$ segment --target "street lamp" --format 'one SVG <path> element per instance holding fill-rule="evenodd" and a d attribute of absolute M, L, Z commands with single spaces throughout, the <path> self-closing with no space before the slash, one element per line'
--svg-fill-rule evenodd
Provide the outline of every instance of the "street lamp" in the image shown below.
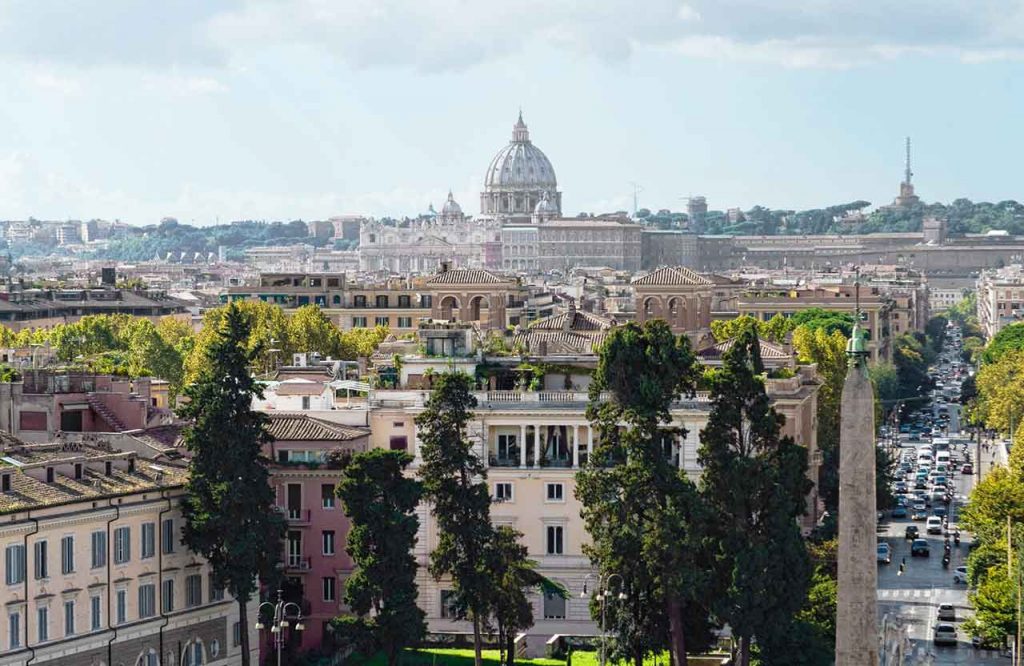
<path fill-rule="evenodd" d="M 281 666 L 282 650 L 285 640 L 282 630 L 290 626 L 289 620 L 295 620 L 295 630 L 301 632 L 305 629 L 302 619 L 302 612 L 300 606 L 292 602 L 285 602 L 283 598 L 283 590 L 278 589 L 278 600 L 276 604 L 269 601 L 261 603 L 257 610 L 257 621 L 255 625 L 256 630 L 260 631 L 266 628 L 259 616 L 265 607 L 270 609 L 272 619 L 270 625 L 270 630 L 272 635 L 277 657 L 277 666 Z"/>
<path fill-rule="evenodd" d="M 624 578 L 618 573 L 599 574 L 595 598 L 601 604 L 601 622 L 600 666 L 606 666 L 606 610 L 609 597 L 621 601 L 627 600 L 628 596 L 625 590 Z M 583 589 L 580 596 L 584 599 L 588 597 L 587 581 L 594 575 L 589 573 L 584 580 Z M 616 596 L 611 589 L 612 578 L 619 578 L 619 592 Z"/>

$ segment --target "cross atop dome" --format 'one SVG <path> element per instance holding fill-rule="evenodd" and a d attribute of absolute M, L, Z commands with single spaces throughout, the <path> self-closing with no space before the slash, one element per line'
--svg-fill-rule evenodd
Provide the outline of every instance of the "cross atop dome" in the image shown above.
<path fill-rule="evenodd" d="M 525 143 L 529 142 L 529 134 L 527 126 L 523 120 L 521 108 L 520 108 L 518 119 L 513 129 L 513 137 L 512 141 L 515 143 Z"/>

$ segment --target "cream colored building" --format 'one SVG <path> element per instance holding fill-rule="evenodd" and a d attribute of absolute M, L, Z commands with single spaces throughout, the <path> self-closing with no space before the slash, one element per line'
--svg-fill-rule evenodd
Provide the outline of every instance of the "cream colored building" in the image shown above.
<path fill-rule="evenodd" d="M 236 601 L 211 585 L 209 566 L 180 542 L 183 518 L 179 508 L 186 476 L 184 467 L 138 459 L 135 454 L 78 442 L 27 445 L 6 434 L 0 438 L 0 538 L 5 577 L 0 598 L 0 666 L 48 665 L 73 666 L 163 666 L 240 664 L 240 631 L 249 631 L 254 664 L 259 648 L 254 628 L 240 626 Z M 248 610 L 251 623 L 256 619 L 256 599 Z"/>
<path fill-rule="evenodd" d="M 575 496 L 575 475 L 593 449 L 595 433 L 584 415 L 589 395 L 579 390 L 503 391 L 476 391 L 477 405 L 467 435 L 488 468 L 488 482 L 494 502 L 491 513 L 494 524 L 511 526 L 522 533 L 522 541 L 541 573 L 563 584 L 570 592 L 569 599 L 544 598 L 537 592 L 532 597 L 535 624 L 528 638 L 531 654 L 553 634 L 595 634 L 598 630 L 590 618 L 587 600 L 579 597 L 586 577 L 594 572 L 582 549 L 589 539 L 580 516 L 581 507 Z M 369 397 L 370 448 L 403 449 L 414 455 L 413 474 L 420 462 L 415 416 L 422 411 L 429 392 L 416 390 L 377 390 Z M 813 367 L 799 368 L 793 378 L 767 380 L 767 388 L 775 406 L 787 417 L 784 432 L 809 449 L 811 480 L 817 478 L 816 403 L 819 383 Z M 435 581 L 427 572 L 428 556 L 438 542 L 436 524 L 426 505 L 418 509 L 420 524 L 416 554 L 421 570 L 418 579 L 420 599 L 432 631 L 468 632 L 469 624 L 451 618 L 446 599 L 451 583 Z M 708 395 L 700 392 L 695 398 L 679 400 L 671 410 L 674 425 L 685 427 L 687 436 L 672 444 L 671 461 L 696 481 L 701 471 L 697 457 L 699 433 L 705 427 L 711 406 Z M 582 373 L 568 384 L 585 385 L 590 377 Z M 816 512 L 812 509 L 806 521 L 812 526 Z M 817 505 L 816 497 L 810 497 L 812 507 Z"/>

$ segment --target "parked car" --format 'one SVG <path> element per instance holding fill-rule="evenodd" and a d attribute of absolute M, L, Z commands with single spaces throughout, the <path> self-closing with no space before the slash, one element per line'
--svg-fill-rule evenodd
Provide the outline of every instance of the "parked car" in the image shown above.
<path fill-rule="evenodd" d="M 917 538 L 912 542 L 911 549 L 911 556 L 917 556 L 930 557 L 930 547 L 927 541 L 924 539 Z"/>
<path fill-rule="evenodd" d="M 891 564 L 891 549 L 889 544 L 885 542 L 877 544 L 877 562 L 887 564 Z"/>
<path fill-rule="evenodd" d="M 937 619 L 941 621 L 956 622 L 956 614 L 955 607 L 949 603 L 943 603 L 938 606 Z"/>
<path fill-rule="evenodd" d="M 967 584 L 967 566 L 957 566 L 954 572 L 953 580 L 954 584 Z"/>

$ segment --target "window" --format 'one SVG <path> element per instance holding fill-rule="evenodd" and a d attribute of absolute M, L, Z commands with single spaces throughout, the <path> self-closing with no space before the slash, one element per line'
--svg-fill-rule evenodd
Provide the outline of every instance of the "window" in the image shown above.
<path fill-rule="evenodd" d="M 301 396 L 301 410 L 309 410 L 311 403 L 310 396 Z"/>
<path fill-rule="evenodd" d="M 44 642 L 49 640 L 49 620 L 48 607 L 42 606 L 37 609 L 37 642 Z"/>
<path fill-rule="evenodd" d="M 197 640 L 190 643 L 186 646 L 182 661 L 183 666 L 202 666 L 203 662 L 203 653 L 202 644 Z"/>
<path fill-rule="evenodd" d="M 156 613 L 156 594 L 155 585 L 153 583 L 140 585 L 138 591 L 138 614 L 140 619 L 154 616 Z"/>
<path fill-rule="evenodd" d="M 83 467 L 81 463 L 76 463 L 74 466 L 74 478 L 77 480 L 81 480 L 83 475 Z"/>
<path fill-rule="evenodd" d="M 326 556 L 331 556 L 335 554 L 335 532 L 332 530 L 322 531 L 322 553 Z"/>
<path fill-rule="evenodd" d="M 321 484 L 322 507 L 325 509 L 335 509 L 335 497 L 334 486 L 331 484 Z"/>
<path fill-rule="evenodd" d="M 411 304 L 411 299 L 409 295 L 398 295 L 398 307 L 403 308 L 409 308 Z"/>
<path fill-rule="evenodd" d="M 127 620 L 127 589 L 119 589 L 116 593 L 116 620 L 117 624 L 124 624 Z"/>
<path fill-rule="evenodd" d="M 428 308 L 432 307 L 432 295 L 421 295 L 420 299 L 421 307 L 424 308 Z"/>
<path fill-rule="evenodd" d="M 335 593 L 336 579 L 333 577 L 323 577 L 322 582 L 323 601 L 331 602 L 335 601 Z"/>
<path fill-rule="evenodd" d="M 389 440 L 389 444 L 390 450 L 399 450 L 404 451 L 408 449 L 408 440 L 407 436 L 392 436 Z"/>
<path fill-rule="evenodd" d="M 167 613 L 173 612 L 174 608 L 174 583 L 173 579 L 165 579 L 162 584 L 162 612 Z"/>
<path fill-rule="evenodd" d="M 67 575 L 75 571 L 74 552 L 74 536 L 66 536 L 61 538 L 61 568 L 62 574 Z"/>
<path fill-rule="evenodd" d="M 389 327 L 390 323 L 389 317 L 385 316 L 376 316 L 375 319 L 375 326 L 380 326 Z"/>
<path fill-rule="evenodd" d="M 11 488 L 11 474 L 4 474 L 0 476 L 0 492 L 10 492 Z"/>
<path fill-rule="evenodd" d="M 239 647 L 241 644 L 241 622 L 234 622 L 232 630 L 232 641 L 233 647 Z"/>
<path fill-rule="evenodd" d="M 353 298 L 353 303 L 354 307 L 365 308 L 367 304 L 366 295 L 355 295 Z"/>
<path fill-rule="evenodd" d="M 144 559 L 153 557 L 155 554 L 155 523 L 149 522 L 141 525 L 141 548 L 140 557 Z"/>
<path fill-rule="evenodd" d="M 127 526 L 114 529 L 114 555 L 113 559 L 115 564 L 122 564 L 130 561 L 130 527 Z"/>
<path fill-rule="evenodd" d="M 8 620 L 8 627 L 9 647 L 12 649 L 16 649 L 20 647 L 21 643 L 20 618 L 21 620 L 20 612 L 13 612 L 9 614 Z"/>
<path fill-rule="evenodd" d="M 449 619 L 460 619 L 457 604 L 456 606 L 454 592 L 451 590 L 442 590 L 440 596 L 441 605 L 440 612 L 442 618 Z"/>
<path fill-rule="evenodd" d="M 174 520 L 169 518 L 162 521 L 162 534 L 161 538 L 162 544 L 162 550 L 163 554 L 172 554 L 174 551 L 176 538 L 175 540 Z"/>
<path fill-rule="evenodd" d="M 218 639 L 214 639 L 210 641 L 209 649 L 211 658 L 217 658 L 220 654 L 220 645 Z"/>
<path fill-rule="evenodd" d="M 107 536 L 106 532 L 100 531 L 91 533 L 91 568 L 95 569 L 106 566 L 107 556 Z"/>
<path fill-rule="evenodd" d="M 92 596 L 90 599 L 90 626 L 92 631 L 99 631 L 102 626 L 102 600 L 100 596 Z"/>
<path fill-rule="evenodd" d="M 565 619 L 566 615 L 566 599 L 560 595 L 552 592 L 545 592 L 543 596 L 543 611 L 545 619 Z"/>
<path fill-rule="evenodd" d="M 44 579 L 48 577 L 48 545 L 46 540 L 38 541 L 34 544 L 34 572 L 36 580 Z"/>
<path fill-rule="evenodd" d="M 185 580 L 186 590 L 186 595 L 185 602 L 187 607 L 194 607 L 202 604 L 202 576 L 198 574 L 187 576 Z"/>
<path fill-rule="evenodd" d="M 352 326 L 355 328 L 366 328 L 367 326 L 368 318 L 365 316 L 354 316 L 352 319 Z"/>
<path fill-rule="evenodd" d="M 386 295 L 377 295 L 375 299 L 375 304 L 377 308 L 389 308 L 389 297 Z"/>
<path fill-rule="evenodd" d="M 212 573 L 208 575 L 209 602 L 212 603 L 224 600 L 225 593 L 224 588 L 220 588 L 215 585 L 215 580 Z"/>
<path fill-rule="evenodd" d="M 562 483 L 546 483 L 546 501 L 551 502 L 560 502 L 564 501 L 564 488 Z"/>
<path fill-rule="evenodd" d="M 564 530 L 563 526 L 546 526 L 546 553 L 549 555 L 560 555 L 564 553 L 563 546 L 564 546 L 563 539 Z"/>
<path fill-rule="evenodd" d="M 157 652 L 151 648 L 141 653 L 136 662 L 136 666 L 159 666 L 159 660 Z"/>
<path fill-rule="evenodd" d="M 401 316 L 397 318 L 397 328 L 412 328 L 412 317 L 405 316 Z"/>
<path fill-rule="evenodd" d="M 75 600 L 69 600 L 64 602 L 64 636 L 73 636 L 75 633 Z"/>
<path fill-rule="evenodd" d="M 495 484 L 494 491 L 494 499 L 498 501 L 509 502 L 513 500 L 513 484 L 510 482 L 499 482 Z"/>
<path fill-rule="evenodd" d="M 25 547 L 20 544 L 8 546 L 5 550 L 5 581 L 7 585 L 13 585 L 23 583 L 26 575 L 26 566 Z"/>
<path fill-rule="evenodd" d="M 55 479 L 55 472 L 53 467 L 47 467 L 45 472 L 46 476 L 46 483 L 53 483 Z"/>

